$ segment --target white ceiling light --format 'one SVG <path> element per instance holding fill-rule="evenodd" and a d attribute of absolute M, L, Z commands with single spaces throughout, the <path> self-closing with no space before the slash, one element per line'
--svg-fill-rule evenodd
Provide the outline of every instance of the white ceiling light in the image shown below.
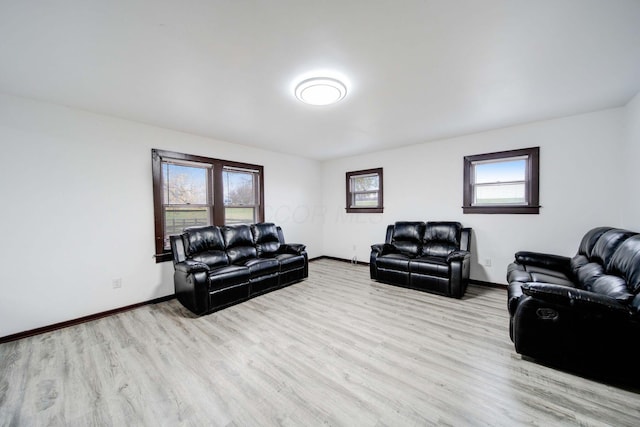
<path fill-rule="evenodd" d="M 340 81 L 336 79 L 327 77 L 314 77 L 302 81 L 295 87 L 295 96 L 301 101 L 307 104 L 321 106 L 336 103 L 345 97 L 347 90 L 345 85 Z"/>

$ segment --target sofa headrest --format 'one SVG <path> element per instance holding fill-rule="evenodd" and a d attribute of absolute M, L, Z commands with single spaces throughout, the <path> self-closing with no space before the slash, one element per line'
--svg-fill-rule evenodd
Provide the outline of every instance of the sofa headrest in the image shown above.
<path fill-rule="evenodd" d="M 186 256 L 191 256 L 197 253 L 209 250 L 224 250 L 224 241 L 221 233 L 219 227 L 213 226 L 205 226 L 203 227 L 191 227 L 186 229 L 183 234 L 183 241 L 184 243 Z"/>
<path fill-rule="evenodd" d="M 422 254 L 426 256 L 445 257 L 450 253 L 456 250 L 460 249 L 460 240 L 462 225 L 457 222 L 427 222 L 423 241 Z"/>
<path fill-rule="evenodd" d="M 265 254 L 277 252 L 280 247 L 280 242 L 276 225 L 272 223 L 262 223 L 251 225 L 254 241 L 257 248 L 258 256 Z"/>
<path fill-rule="evenodd" d="M 421 241 L 424 232 L 425 222 L 417 222 L 401 221 L 395 223 L 394 226 L 393 240 L 398 241 L 411 241 L 417 243 Z"/>
<path fill-rule="evenodd" d="M 460 237 L 462 229 L 462 225 L 458 222 L 427 222 L 424 237 L 424 241 L 436 241 L 444 243 L 449 243 L 459 247 L 460 243 Z"/>
<path fill-rule="evenodd" d="M 242 224 L 243 225 L 230 225 L 222 227 L 222 232 L 224 239 L 226 248 L 230 248 L 240 246 L 254 246 L 252 231 L 251 233 L 251 226 Z"/>
<path fill-rule="evenodd" d="M 640 233 L 630 237 L 620 244 L 611 259 L 610 269 L 612 274 L 618 275 L 626 280 L 628 289 L 632 294 L 637 295 L 640 290 Z"/>
<path fill-rule="evenodd" d="M 254 244 L 250 225 L 233 225 L 231 226 L 223 226 L 222 231 L 226 246 L 226 252 L 230 262 L 235 263 L 241 262 L 244 260 L 257 257 L 257 251 Z"/>
<path fill-rule="evenodd" d="M 394 226 L 392 244 L 401 252 L 411 255 L 418 255 L 424 231 L 425 222 L 413 222 L 404 221 L 400 222 L 396 222 Z"/>
<path fill-rule="evenodd" d="M 588 258 L 590 257 L 593 248 L 600 237 L 606 232 L 613 229 L 613 227 L 597 227 L 587 232 L 583 237 L 579 246 L 578 253 L 580 255 L 584 255 Z"/>
<path fill-rule="evenodd" d="M 636 233 L 627 230 L 617 229 L 612 229 L 602 234 L 591 251 L 590 261 L 599 263 L 604 267 L 605 272 L 609 272 L 609 266 L 611 258 L 619 245 L 630 237 L 636 234 Z"/>

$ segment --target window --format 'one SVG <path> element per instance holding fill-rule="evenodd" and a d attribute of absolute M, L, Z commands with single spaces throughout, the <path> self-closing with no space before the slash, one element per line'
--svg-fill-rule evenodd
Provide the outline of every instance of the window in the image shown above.
<path fill-rule="evenodd" d="M 472 213 L 495 214 L 499 213 L 510 214 L 539 214 L 539 147 L 523 149 L 464 157 L 463 213 Z"/>
<path fill-rule="evenodd" d="M 382 168 L 365 170 L 346 173 L 346 213 L 383 213 L 383 172 Z"/>
<path fill-rule="evenodd" d="M 264 221 L 263 184 L 263 166 L 253 165 L 153 149 L 152 160 L 155 221 L 156 262 L 171 260 L 169 235 L 181 233 L 184 228 L 192 226 L 252 223 Z"/>
<path fill-rule="evenodd" d="M 260 175 L 258 170 L 223 167 L 223 176 L 225 224 L 253 223 L 258 222 L 260 205 L 259 201 Z"/>
<path fill-rule="evenodd" d="M 188 226 L 207 225 L 211 223 L 210 219 L 212 215 L 213 206 L 212 201 L 212 169 L 211 165 L 182 162 L 167 159 L 162 165 L 162 174 L 163 226 L 163 248 L 169 248 L 169 235 L 179 233 Z"/>

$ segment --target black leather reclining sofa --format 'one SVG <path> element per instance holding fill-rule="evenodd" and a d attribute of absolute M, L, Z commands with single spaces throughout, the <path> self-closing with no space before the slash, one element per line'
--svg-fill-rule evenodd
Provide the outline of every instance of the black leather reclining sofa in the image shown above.
<path fill-rule="evenodd" d="M 387 226 L 385 243 L 372 245 L 370 259 L 370 278 L 382 282 L 457 298 L 461 298 L 466 291 L 470 270 L 470 257 L 471 229 L 462 227 L 459 222 L 411 222 L 403 221 Z"/>
<path fill-rule="evenodd" d="M 608 227 L 598 227 L 587 232 L 582 239 L 577 254 L 571 258 L 562 256 L 529 252 L 519 252 L 515 254 L 515 261 L 508 266 L 508 310 L 510 314 L 510 335 L 517 353 L 546 362 L 601 373 L 610 374 L 616 370 L 625 375 L 637 361 L 637 344 L 640 338 L 640 234 L 625 230 Z"/>
<path fill-rule="evenodd" d="M 194 227 L 185 229 L 182 235 L 171 236 L 170 240 L 173 253 L 175 293 L 179 301 L 192 312 L 199 315 L 212 312 L 261 294 L 300 281 L 308 276 L 308 258 L 304 244 L 286 244 L 281 228 L 271 223 L 261 223 L 249 225 L 217 226 Z"/>

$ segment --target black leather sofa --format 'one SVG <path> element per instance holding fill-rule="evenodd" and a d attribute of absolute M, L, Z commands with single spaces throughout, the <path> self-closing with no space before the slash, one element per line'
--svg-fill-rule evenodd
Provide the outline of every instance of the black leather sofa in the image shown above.
<path fill-rule="evenodd" d="M 403 221 L 387 226 L 385 243 L 372 245 L 370 259 L 370 278 L 381 282 L 429 292 L 451 297 L 460 298 L 464 295 L 468 284 L 470 268 L 470 256 L 471 228 L 465 228 L 458 222 L 411 222 Z"/>
<path fill-rule="evenodd" d="M 582 239 L 576 255 L 571 258 L 562 256 L 530 252 L 519 252 L 515 254 L 515 261 L 508 266 L 507 274 L 508 286 L 508 309 L 510 316 L 510 335 L 518 353 L 545 362 L 594 373 L 610 375 L 617 371 L 626 377 L 637 361 L 637 343 L 640 336 L 640 234 L 625 230 L 608 227 L 598 227 L 587 232 Z"/>
<path fill-rule="evenodd" d="M 249 225 L 217 226 L 194 227 L 185 229 L 183 234 L 170 237 L 173 254 L 175 292 L 179 301 L 192 312 L 199 315 L 215 311 L 270 291 L 296 282 L 308 277 L 308 258 L 305 245 L 299 244 L 285 244 L 282 228 L 271 223 L 261 223 Z"/>

